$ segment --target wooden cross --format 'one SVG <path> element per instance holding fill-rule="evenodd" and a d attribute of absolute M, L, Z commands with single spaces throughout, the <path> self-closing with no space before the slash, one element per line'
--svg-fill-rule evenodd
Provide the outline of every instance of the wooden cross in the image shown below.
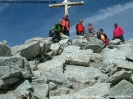
<path fill-rule="evenodd" d="M 62 3 L 58 4 L 52 4 L 48 6 L 51 8 L 64 7 L 65 7 L 65 15 L 68 15 L 68 8 L 72 6 L 83 5 L 84 2 L 83 1 L 77 2 L 71 2 L 67 0 L 64 0 Z"/>

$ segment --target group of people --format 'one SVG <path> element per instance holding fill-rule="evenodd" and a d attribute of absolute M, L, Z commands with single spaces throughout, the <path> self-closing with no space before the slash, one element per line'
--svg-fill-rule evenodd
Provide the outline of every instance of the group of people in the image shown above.
<path fill-rule="evenodd" d="M 63 34 L 67 36 L 70 36 L 70 32 L 69 34 L 70 28 L 70 21 L 68 19 L 68 15 L 64 15 L 64 17 L 58 21 L 58 24 L 55 24 L 52 28 L 49 33 L 49 37 L 53 37 L 52 38 L 53 43 L 58 43 L 61 39 L 61 35 Z"/>
<path fill-rule="evenodd" d="M 69 34 L 70 28 L 70 22 L 68 18 L 68 15 L 64 15 L 64 17 L 58 21 L 58 24 L 55 24 L 52 28 L 49 33 L 49 36 L 53 38 L 52 39 L 53 43 L 58 43 L 61 39 L 61 35 L 63 34 L 67 36 L 70 36 L 70 32 Z M 104 34 L 104 31 L 101 27 L 97 33 L 96 31 L 93 27 L 91 23 L 88 24 L 88 31 L 89 32 L 85 33 L 85 29 L 83 23 L 82 25 L 83 21 L 84 20 L 80 19 L 78 24 L 76 26 L 76 35 L 79 36 L 85 36 L 83 37 L 88 38 L 96 36 L 97 38 L 102 40 L 104 44 L 105 43 L 107 46 L 109 42 L 109 40 L 106 34 Z M 113 40 L 116 39 L 120 39 L 123 43 L 124 41 L 124 36 L 123 38 L 124 30 L 122 29 L 123 28 L 117 25 L 119 24 L 115 23 L 114 24 L 113 36 Z"/>

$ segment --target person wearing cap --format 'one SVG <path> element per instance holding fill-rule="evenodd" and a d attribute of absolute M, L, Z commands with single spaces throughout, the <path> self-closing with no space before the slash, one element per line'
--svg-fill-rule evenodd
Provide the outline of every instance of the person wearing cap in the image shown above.
<path fill-rule="evenodd" d="M 69 32 L 70 30 L 70 22 L 68 18 L 68 15 L 64 15 L 64 18 L 62 18 L 62 26 L 63 34 L 67 36 L 70 36 Z"/>
<path fill-rule="evenodd" d="M 115 23 L 114 24 L 113 36 L 113 40 L 116 39 L 120 39 L 123 43 L 124 41 L 124 36 L 123 38 L 124 30 L 122 29 L 123 28 L 117 25 L 119 24 Z"/>
<path fill-rule="evenodd" d="M 52 41 L 55 43 L 57 43 L 61 40 L 61 36 L 60 35 L 62 32 L 62 22 L 61 18 L 58 22 L 58 24 L 56 24 L 53 26 L 51 32 L 50 30 L 50 35 L 48 36 L 52 37 Z"/>
<path fill-rule="evenodd" d="M 83 21 L 82 19 L 79 19 L 79 22 L 76 26 L 76 32 L 77 36 L 80 35 L 80 36 L 84 36 L 85 30 L 84 26 L 82 25 Z"/>
<path fill-rule="evenodd" d="M 89 23 L 88 26 L 88 33 L 86 33 L 85 38 L 93 37 L 94 36 L 96 31 L 95 30 L 94 28 L 93 28 L 91 23 Z"/>

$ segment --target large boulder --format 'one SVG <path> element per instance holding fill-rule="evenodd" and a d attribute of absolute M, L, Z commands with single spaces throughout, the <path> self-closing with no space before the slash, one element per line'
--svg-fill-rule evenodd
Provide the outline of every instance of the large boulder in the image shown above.
<path fill-rule="evenodd" d="M 91 37 L 90 39 L 89 37 L 88 44 L 87 45 L 82 48 L 82 49 L 86 50 L 87 49 L 92 49 L 94 53 L 99 53 L 104 49 L 106 45 L 100 40 L 95 37 Z"/>
<path fill-rule="evenodd" d="M 72 44 L 81 48 L 82 48 L 88 44 L 88 41 L 86 39 L 85 40 L 83 36 L 75 36 L 75 37 L 72 42 Z"/>
<path fill-rule="evenodd" d="M 123 70 L 121 69 L 129 70 L 133 71 L 133 62 L 124 61 L 116 64 L 117 68 L 117 70 Z"/>
<path fill-rule="evenodd" d="M 52 42 L 51 38 L 44 38 L 36 37 L 31 39 L 30 39 L 24 42 L 26 43 L 23 44 L 29 44 L 35 41 L 38 41 L 40 46 L 40 51 L 39 55 L 43 55 L 50 50 L 51 40 Z"/>
<path fill-rule="evenodd" d="M 61 54 L 61 53 L 63 50 L 61 46 L 62 45 L 60 45 L 57 43 L 53 44 L 52 43 L 50 48 L 53 52 L 54 57 L 55 56 Z"/>
<path fill-rule="evenodd" d="M 22 99 L 27 98 L 27 99 L 31 97 L 30 94 L 31 96 L 32 87 L 28 80 L 24 80 L 26 81 L 22 81 L 20 85 L 16 88 L 14 92 L 14 96 L 18 99 Z"/>
<path fill-rule="evenodd" d="M 64 47 L 63 53 L 61 55 L 66 58 L 65 61 L 66 59 L 66 63 L 70 63 L 76 65 L 80 65 L 81 67 L 81 65 L 85 66 L 89 66 L 90 60 L 91 55 L 92 57 L 93 51 L 91 49 L 87 50 L 79 50 L 79 47 L 73 46 L 69 46 L 65 48 Z"/>
<path fill-rule="evenodd" d="M 121 98 L 126 99 L 133 99 L 133 93 L 132 95 L 133 91 L 133 85 L 127 81 L 125 80 L 120 81 L 117 85 L 116 85 L 110 89 L 110 94 L 111 98 L 119 99 L 123 99 Z"/>
<path fill-rule="evenodd" d="M 31 78 L 31 69 L 29 64 L 27 60 L 24 58 L 20 56 L 14 56 L 10 57 L 0 57 L 0 74 L 1 72 L 0 81 L 0 89 L 6 89 L 11 85 L 19 80 L 23 78 Z"/>
<path fill-rule="evenodd" d="M 31 43 L 18 46 L 11 47 L 12 53 L 14 55 L 18 54 L 19 52 L 19 54 L 27 59 L 30 59 L 37 56 L 38 54 L 39 56 L 40 50 L 39 42 L 37 41 L 33 41 L 35 42 L 31 42 Z"/>
<path fill-rule="evenodd" d="M 118 83 L 122 80 L 125 79 L 125 80 L 129 80 L 132 74 L 132 72 L 130 71 L 120 70 L 122 71 L 119 71 L 115 73 L 111 76 L 108 78 L 108 82 L 113 84 L 114 85 Z"/>
<path fill-rule="evenodd" d="M 41 71 L 42 76 L 43 75 L 46 75 L 50 73 L 50 72 L 54 72 L 63 73 L 63 66 L 65 62 L 66 61 L 62 61 L 53 59 L 54 60 L 50 60 L 43 63 L 40 63 L 37 67 L 39 71 Z"/>
<path fill-rule="evenodd" d="M 66 68 L 65 72 L 64 72 L 68 79 L 74 81 L 72 80 L 81 82 L 83 83 L 91 81 L 89 80 L 91 79 L 100 77 L 102 75 L 101 71 L 95 68 L 91 67 L 85 67 L 77 66 L 67 65 Z"/>
<path fill-rule="evenodd" d="M 117 49 L 116 48 L 112 49 L 105 48 L 101 53 L 103 57 L 103 62 L 109 64 L 114 64 L 122 62 L 126 60 L 126 56 L 125 53 L 122 53 L 124 52 Z"/>
<path fill-rule="evenodd" d="M 85 66 L 89 66 L 90 60 L 90 58 L 93 53 L 93 51 L 91 50 L 78 50 L 76 51 L 71 54 L 71 55 L 66 58 L 67 63 L 70 63 L 74 65 L 78 65 L 83 66 L 81 65 Z"/>
<path fill-rule="evenodd" d="M 3 40 L 5 41 L 0 42 L 0 56 L 11 56 L 11 50 L 9 46 L 8 45 L 7 41 Z"/>
<path fill-rule="evenodd" d="M 48 97 L 48 84 L 35 84 L 34 86 L 33 84 L 34 93 L 33 91 L 33 96 L 36 97 L 38 98 L 36 99 L 46 99 L 44 98 Z"/>
<path fill-rule="evenodd" d="M 82 89 L 78 91 L 75 93 L 67 95 L 55 96 L 51 96 L 50 99 L 91 99 L 95 98 L 96 99 L 100 99 L 100 98 L 104 99 L 105 96 L 110 94 L 109 93 L 110 84 L 106 83 L 96 83 L 94 86 L 88 87 L 84 89 Z"/>

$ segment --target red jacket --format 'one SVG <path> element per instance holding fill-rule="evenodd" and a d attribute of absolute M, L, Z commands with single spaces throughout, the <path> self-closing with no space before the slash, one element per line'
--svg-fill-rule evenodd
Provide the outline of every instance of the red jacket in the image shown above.
<path fill-rule="evenodd" d="M 70 21 L 68 19 L 64 19 L 63 17 L 62 22 L 62 30 L 64 30 L 65 26 L 67 30 L 70 31 Z"/>
<path fill-rule="evenodd" d="M 84 33 L 85 31 L 84 26 L 80 23 L 76 25 L 76 31 L 79 32 Z"/>
<path fill-rule="evenodd" d="M 113 35 L 114 37 L 118 37 L 124 34 L 124 30 L 119 26 L 115 28 L 114 27 Z"/>

